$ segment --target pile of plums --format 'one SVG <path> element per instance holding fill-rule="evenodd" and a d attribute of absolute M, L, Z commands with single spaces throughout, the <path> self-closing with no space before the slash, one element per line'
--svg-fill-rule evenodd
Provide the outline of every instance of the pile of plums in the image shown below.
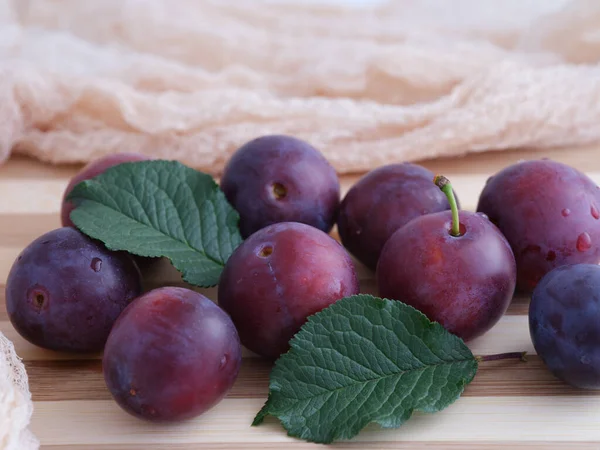
<path fill-rule="evenodd" d="M 126 253 L 110 251 L 75 228 L 69 218 L 73 206 L 65 198 L 75 185 L 121 163 L 147 159 L 144 155 L 123 153 L 101 158 L 82 169 L 66 188 L 61 211 L 62 227 L 35 239 L 15 260 L 6 284 L 6 305 L 11 322 L 23 337 L 39 347 L 66 352 L 103 352 L 103 372 L 107 386 L 120 407 L 137 417 L 160 421 L 176 421 L 195 417 L 213 407 L 228 393 L 239 373 L 242 345 L 264 358 L 275 359 L 288 350 L 290 340 L 310 316 L 342 298 L 361 292 L 352 256 L 375 273 L 380 296 L 408 303 L 465 340 L 477 338 L 494 326 L 507 310 L 515 291 L 531 294 L 530 329 L 535 348 L 552 372 L 575 387 L 600 388 L 600 189 L 586 175 L 564 164 L 545 159 L 513 164 L 491 177 L 481 193 L 476 212 L 459 210 L 458 198 L 448 181 L 413 163 L 388 164 L 364 175 L 342 198 L 337 173 L 320 152 L 306 142 L 290 136 L 273 135 L 256 138 L 237 149 L 225 168 L 219 184 L 230 204 L 239 212 L 242 243 L 227 261 L 219 281 L 217 303 L 191 288 L 166 286 L 143 292 L 140 260 Z M 329 235 L 336 224 L 341 242 Z"/>

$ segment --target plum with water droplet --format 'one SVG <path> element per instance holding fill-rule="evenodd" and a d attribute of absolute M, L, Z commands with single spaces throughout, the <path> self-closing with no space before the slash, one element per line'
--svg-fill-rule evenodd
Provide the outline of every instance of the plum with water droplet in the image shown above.
<path fill-rule="evenodd" d="M 348 251 L 369 268 L 375 270 L 382 248 L 391 235 L 399 228 L 413 219 L 420 216 L 451 209 L 448 201 L 443 193 L 433 183 L 434 174 L 422 166 L 410 163 L 402 163 L 383 166 L 373 170 L 357 181 L 350 189 L 341 202 L 337 225 L 341 241 Z"/>
<path fill-rule="evenodd" d="M 537 285 L 533 292 L 529 308 L 529 328 L 534 348 L 547 367 L 556 377 L 573 386 L 584 389 L 600 389 L 600 266 L 593 264 L 575 264 L 560 266 L 547 273 Z"/>
<path fill-rule="evenodd" d="M 72 227 L 63 227 L 44 234 L 29 244 L 20 254 L 11 267 L 6 284 L 6 307 L 11 322 L 20 335 L 37 346 L 58 351 L 83 352 L 94 352 L 101 351 L 116 319 L 129 303 L 142 292 L 142 283 L 139 270 L 128 253 L 109 251 L 103 244 L 88 237 Z"/>
<path fill-rule="evenodd" d="M 103 357 L 103 373 L 106 384 L 114 399 L 122 409 L 135 417 L 155 422 L 176 422 L 188 420 L 203 414 L 222 400 L 232 387 L 238 375 L 241 364 L 241 347 L 237 331 L 229 316 L 212 301 L 203 295 L 190 289 L 166 286 L 152 290 L 135 299 L 118 318 L 108 338 Z"/>
<path fill-rule="evenodd" d="M 244 238 L 269 225 L 282 222 L 297 222 L 307 224 L 325 232 L 329 232 L 336 220 L 340 201 L 340 186 L 336 171 L 320 152 L 308 143 L 295 137 L 282 135 L 268 135 L 251 140 L 236 150 L 226 165 L 220 182 L 220 186 L 227 199 L 240 215 L 240 232 Z"/>
<path fill-rule="evenodd" d="M 218 301 L 220 306 L 230 314 L 238 330 L 242 344 L 254 352 L 267 358 L 276 358 L 290 347 L 288 343 L 306 321 L 307 317 L 320 311 L 341 298 L 359 293 L 359 283 L 352 260 L 341 244 L 324 232 L 305 224 L 288 222 L 268 226 L 254 233 L 237 248 L 227 261 L 218 286 Z"/>
<path fill-rule="evenodd" d="M 524 293 L 530 293 L 544 275 L 554 268 L 567 264 L 587 263 L 600 264 L 600 190 L 594 181 L 579 170 L 562 163 L 546 159 L 526 161 L 508 166 L 493 176 L 483 189 L 479 199 L 477 210 L 485 213 L 493 223 L 497 225 L 510 243 L 517 262 L 517 289 Z"/>

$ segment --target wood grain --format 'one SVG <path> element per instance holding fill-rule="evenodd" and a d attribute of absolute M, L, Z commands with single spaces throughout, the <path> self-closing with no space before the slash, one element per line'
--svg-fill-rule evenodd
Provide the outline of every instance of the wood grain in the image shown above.
<path fill-rule="evenodd" d="M 368 425 L 352 442 L 472 442 L 484 440 L 501 443 L 506 441 L 535 442 L 543 441 L 552 442 L 560 441 L 575 442 L 600 441 L 600 428 L 598 424 L 600 396 L 544 396 L 523 398 L 518 396 L 487 397 L 464 397 L 436 415 L 417 413 L 399 429 L 383 429 L 376 425 Z M 201 417 L 180 424 L 157 424 L 140 421 L 124 412 L 112 401 L 52 401 L 38 402 L 31 429 L 46 443 L 54 445 L 97 444 L 162 444 L 166 447 L 171 444 L 208 443 L 230 444 L 233 450 L 238 443 L 280 443 L 283 450 L 288 443 L 295 443 L 299 440 L 287 436 L 278 421 L 270 417 L 260 427 L 251 427 L 251 422 L 264 403 L 260 397 L 239 399 L 225 399 Z"/>
<path fill-rule="evenodd" d="M 507 360 L 481 363 L 476 379 L 465 389 L 464 396 L 519 396 L 523 397 L 538 396 L 600 396 L 600 391 L 585 391 L 571 387 L 560 381 L 550 374 L 539 357 L 534 355 L 528 357 L 526 362 Z M 102 364 L 100 360 L 86 360 L 32 361 L 26 362 L 26 368 L 31 378 L 30 387 L 34 401 L 86 400 L 91 401 L 112 399 L 106 388 L 102 374 Z M 244 358 L 238 380 L 226 398 L 265 398 L 268 393 L 268 378 L 272 363 L 258 358 Z M 61 381 L 59 386 L 56 382 L 57 376 Z"/>
<path fill-rule="evenodd" d="M 536 353 L 530 339 L 527 316 L 521 315 L 505 315 L 495 326 L 484 335 L 467 343 L 470 349 L 477 355 L 485 355 L 515 351 L 526 352 L 531 355 Z M 27 360 L 56 360 L 89 358 L 94 359 L 99 358 L 101 354 L 87 355 L 73 355 L 41 349 L 30 344 L 20 337 L 9 322 L 0 322 L 0 329 L 14 344 L 21 357 Z M 254 357 L 252 353 L 243 348 L 243 356 L 248 357 Z"/>
<path fill-rule="evenodd" d="M 288 437 L 278 422 L 270 417 L 262 427 L 249 427 L 252 419 L 266 399 L 271 364 L 244 349 L 242 367 L 236 383 L 225 399 L 205 415 L 186 423 L 166 426 L 142 422 L 124 413 L 112 400 L 104 384 L 100 354 L 69 354 L 45 350 L 34 346 L 21 338 L 11 325 L 6 311 L 4 287 L 12 263 L 22 249 L 41 234 L 60 226 L 58 213 L 63 189 L 79 166 L 50 167 L 25 158 L 15 158 L 0 167 L 0 330 L 12 340 L 27 369 L 35 408 L 31 426 L 45 449 L 60 450 L 169 450 L 258 450 L 302 450 L 327 448 Z M 527 316 L 529 298 L 521 296 L 514 299 L 506 314 L 491 331 L 468 344 L 474 353 L 481 355 L 515 351 L 528 351 L 527 362 L 511 360 L 482 363 L 476 377 L 459 400 L 442 412 L 432 415 L 418 413 L 398 430 L 387 430 L 371 425 L 350 442 L 335 443 L 331 448 L 353 450 L 391 449 L 432 450 L 566 449 L 600 449 L 600 391 L 584 391 L 573 388 L 555 378 L 536 354 L 529 335 Z M 422 165 L 451 178 L 464 209 L 475 210 L 478 196 L 490 174 L 523 158 L 549 156 L 587 171 L 596 182 L 600 182 L 600 147 L 578 149 L 556 149 L 542 154 L 529 150 L 489 153 L 448 160 L 425 161 Z M 166 285 L 187 286 L 169 264 L 159 263 L 145 269 L 145 289 Z M 377 294 L 377 287 L 372 273 L 354 259 L 363 292 Z M 357 174 L 341 178 L 343 194 L 362 174 Z M 216 288 L 204 289 L 194 288 L 216 301 Z"/>
<path fill-rule="evenodd" d="M 382 443 L 376 441 L 356 443 L 352 442 L 338 443 L 328 446 L 333 450 L 363 450 L 367 448 L 371 450 L 504 450 L 508 449 L 515 450 L 523 449 L 532 450 L 600 450 L 600 445 L 595 442 L 530 442 L 525 444 L 519 441 L 498 443 L 487 441 L 482 441 L 474 443 L 462 442 L 390 442 Z M 107 445 L 54 445 L 44 446 L 49 450 L 141 450 L 138 444 L 125 445 L 115 444 Z M 231 444 L 220 444 L 216 443 L 204 444 L 192 443 L 194 444 L 169 444 L 168 450 L 232 450 Z M 235 450 L 281 450 L 282 446 L 278 443 L 273 444 L 265 443 L 238 443 L 235 444 Z M 315 450 L 326 447 L 308 443 L 299 443 L 295 442 L 285 444 L 285 449 L 294 450 Z M 144 444 L 143 450 L 165 450 L 164 444 Z"/>

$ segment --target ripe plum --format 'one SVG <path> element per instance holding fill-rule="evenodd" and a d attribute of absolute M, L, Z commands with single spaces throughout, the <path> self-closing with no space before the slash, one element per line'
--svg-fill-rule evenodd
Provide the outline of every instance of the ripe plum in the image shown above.
<path fill-rule="evenodd" d="M 340 237 L 343 244 L 355 257 L 369 268 L 375 270 L 380 253 L 385 243 L 396 230 L 414 218 L 422 215 L 451 209 L 447 198 L 433 183 L 434 174 L 424 167 L 410 163 L 384 165 L 368 173 L 350 188 L 341 203 L 337 224 Z"/>
<path fill-rule="evenodd" d="M 452 211 L 444 211 L 417 217 L 396 231 L 384 246 L 377 267 L 377 279 L 380 295 L 386 298 L 398 300 L 408 304 L 423 312 L 430 320 L 438 322 L 448 330 L 465 340 L 470 340 L 483 334 L 496 324 L 508 308 L 513 296 L 516 280 L 516 267 L 514 257 L 507 241 L 497 228 L 482 215 L 467 211 L 459 211 L 453 204 Z M 450 185 L 446 183 L 443 188 L 446 194 L 452 197 Z"/>
<path fill-rule="evenodd" d="M 237 332 L 228 315 L 213 302 L 201 294 L 189 289 L 176 287 L 161 287 L 148 292 L 134 300 L 125 310 L 114 325 L 106 344 L 103 359 L 103 371 L 106 384 L 114 399 L 121 408 L 135 417 L 152 421 L 170 422 L 188 420 L 205 412 L 221 401 L 233 385 L 238 375 L 241 362 L 241 348 Z"/>
<path fill-rule="evenodd" d="M 240 215 L 240 232 L 244 238 L 270 224 L 282 222 L 298 222 L 308 224 L 325 232 L 329 232 L 336 220 L 340 198 L 340 185 L 336 172 L 322 154 L 309 144 L 297 138 L 281 135 L 270 135 L 257 138 L 245 144 L 237 150 L 226 165 L 220 184 L 228 200 Z"/>
<path fill-rule="evenodd" d="M 341 244 L 325 233 L 306 224 L 285 222 L 268 226 L 253 234 L 237 248 L 227 262 L 218 287 L 218 302 L 231 316 L 239 332 L 242 344 L 257 354 L 270 358 L 276 358 L 289 348 L 288 342 L 305 322 L 308 316 L 318 312 L 341 298 L 359 293 L 359 282 L 351 259 Z"/>
<path fill-rule="evenodd" d="M 127 305 L 142 292 L 141 278 L 138 268 L 127 253 L 109 251 L 100 243 L 86 236 L 74 228 L 64 227 L 49 232 L 36 239 L 23 250 L 11 267 L 6 286 L 6 307 L 12 324 L 23 337 L 37 346 L 60 351 L 93 352 L 102 350 L 114 322 Z"/>
<path fill-rule="evenodd" d="M 600 264 L 600 189 L 587 175 L 565 164 L 549 160 L 534 160 L 517 163 L 504 169 L 489 179 L 480 196 L 477 210 L 486 214 L 493 223 L 497 225 L 510 243 L 517 262 L 517 289 L 524 293 L 530 293 L 544 275 L 554 268 L 567 264 L 586 263 Z"/>
<path fill-rule="evenodd" d="M 593 264 L 575 264 L 562 266 L 549 271 L 537 285 L 532 294 L 529 311 L 529 324 L 532 341 L 537 352 L 548 368 L 556 377 L 573 386 L 584 389 L 600 389 L 600 266 Z"/>

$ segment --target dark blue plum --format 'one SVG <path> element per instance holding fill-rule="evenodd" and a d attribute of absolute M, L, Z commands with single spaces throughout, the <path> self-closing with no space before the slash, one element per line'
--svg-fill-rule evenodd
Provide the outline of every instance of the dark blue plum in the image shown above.
<path fill-rule="evenodd" d="M 38 346 L 53 350 L 79 352 L 94 352 L 102 350 L 114 322 L 127 305 L 143 291 L 139 270 L 128 253 L 108 251 L 100 242 L 91 239 L 72 227 L 64 227 L 49 232 L 36 239 L 23 250 L 11 268 L 6 285 L 6 308 L 13 326 L 25 339 Z"/>
<path fill-rule="evenodd" d="M 161 287 L 148 292 L 134 300 L 121 315 L 115 324 L 106 344 L 103 359 L 103 371 L 106 384 L 114 399 L 122 409 L 137 418 L 159 422 L 171 422 L 187 420 L 196 417 L 216 405 L 232 387 L 238 375 L 241 363 L 241 347 L 236 329 L 228 315 L 213 302 L 201 294 L 186 288 L 172 287 Z"/>
<path fill-rule="evenodd" d="M 227 262 L 221 277 L 218 289 L 218 304 L 230 314 L 238 330 L 242 344 L 254 352 L 267 358 L 275 358 L 289 349 L 289 340 L 298 332 L 309 316 L 318 312 L 341 298 L 359 293 L 359 283 L 352 260 L 341 244 L 327 234 L 309 225 L 298 223 L 281 223 L 268 226 L 253 234 L 237 248 Z"/>
<path fill-rule="evenodd" d="M 424 167 L 410 163 L 402 163 L 383 166 L 366 174 L 353 185 L 342 200 L 337 221 L 339 235 L 343 244 L 355 257 L 369 268 L 375 270 L 382 248 L 391 235 L 398 229 L 416 217 L 451 209 L 445 194 L 433 183 L 434 174 Z"/>
<path fill-rule="evenodd" d="M 537 285 L 532 294 L 529 311 L 529 324 L 531 337 L 536 351 L 550 371 L 558 378 L 575 387 L 585 389 L 600 389 L 600 265 L 582 263 L 578 264 L 560 266 L 547 273 Z"/>
<path fill-rule="evenodd" d="M 336 221 L 340 198 L 340 185 L 336 172 L 322 154 L 306 142 L 293 137 L 281 135 L 270 135 L 257 138 L 245 144 L 236 151 L 226 165 L 220 184 L 227 199 L 240 215 L 240 232 L 244 238 L 268 225 L 281 222 L 298 222 L 307 224 L 328 233 Z"/>

